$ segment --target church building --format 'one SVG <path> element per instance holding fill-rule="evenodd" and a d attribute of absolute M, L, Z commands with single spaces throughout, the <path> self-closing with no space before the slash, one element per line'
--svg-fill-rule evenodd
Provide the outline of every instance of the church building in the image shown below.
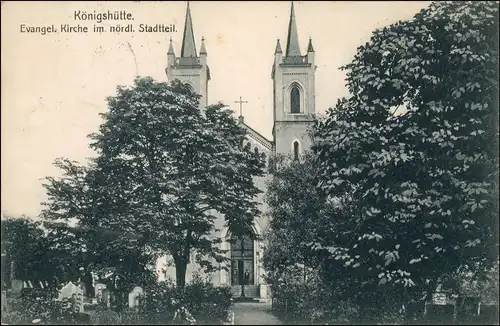
<path fill-rule="evenodd" d="M 294 7 L 292 1 L 285 52 L 284 53 L 278 38 L 274 54 L 274 61 L 271 73 L 273 92 L 272 106 L 273 110 L 273 139 L 269 140 L 245 123 L 243 116 L 239 116 L 239 122 L 247 131 L 247 141 L 268 157 L 277 154 L 290 154 L 296 159 L 312 144 L 306 132 L 313 120 L 312 116 L 315 112 L 315 53 L 310 38 L 305 55 L 300 50 Z M 223 216 L 217 220 L 216 227 L 219 231 L 212 236 L 224 239 L 220 247 L 226 251 L 230 262 L 229 271 L 221 269 L 211 275 L 212 282 L 217 285 L 230 285 L 235 296 L 240 294 L 241 284 L 245 285 L 245 296 L 250 297 L 268 298 L 268 287 L 265 282 L 262 261 L 265 238 L 263 238 L 268 222 L 265 213 L 267 209 L 263 199 L 266 188 L 266 182 L 271 176 L 267 174 L 254 181 L 263 192 L 258 199 L 261 204 L 262 216 L 254 217 L 253 234 L 237 239 L 232 239 L 230 233 L 224 225 Z M 194 91 L 202 96 L 200 103 L 200 110 L 209 105 L 208 83 L 211 79 L 206 46 L 202 37 L 199 53 L 197 51 L 191 14 L 188 1 L 180 56 L 176 56 L 171 39 L 167 55 L 167 66 L 165 70 L 168 81 L 177 79 L 191 86 Z M 169 266 L 167 257 L 158 261 L 157 270 L 165 270 L 165 273 L 159 273 L 161 281 L 166 275 L 175 279 L 175 269 L 173 265 Z M 193 253 L 188 266 L 186 281 L 189 282 L 195 272 L 199 270 Z"/>

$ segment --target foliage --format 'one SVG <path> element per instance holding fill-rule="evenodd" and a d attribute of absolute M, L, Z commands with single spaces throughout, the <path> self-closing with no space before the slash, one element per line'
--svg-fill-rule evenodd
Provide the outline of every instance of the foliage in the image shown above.
<path fill-rule="evenodd" d="M 184 288 L 179 288 L 169 281 L 160 282 L 150 286 L 145 289 L 147 295 L 144 299 L 140 301 L 140 313 L 145 315 L 154 316 L 161 316 L 162 320 L 177 320 L 180 322 L 184 322 L 200 324 L 219 324 L 223 323 L 227 320 L 230 307 L 232 306 L 232 297 L 229 287 L 216 287 L 210 282 L 199 277 L 195 277 L 192 282 L 188 283 Z"/>
<path fill-rule="evenodd" d="M 269 225 L 266 237 L 268 244 L 264 253 L 263 261 L 265 269 L 269 272 L 267 276 L 269 284 L 273 284 L 281 278 L 294 275 L 294 269 L 298 269 L 299 279 L 306 277 L 304 270 L 316 269 L 321 260 L 306 245 L 321 236 L 331 233 L 331 221 L 336 213 L 333 209 L 335 203 L 328 198 L 316 188 L 317 165 L 308 152 L 299 160 L 292 160 L 286 156 L 277 156 L 270 160 L 270 172 L 273 177 L 268 183 L 265 199 L 268 206 Z"/>
<path fill-rule="evenodd" d="M 7 281 L 10 285 L 11 267 L 11 262 L 14 262 L 14 275 L 17 279 L 34 281 L 34 287 L 38 281 L 47 282 L 53 286 L 55 278 L 61 281 L 78 278 L 78 258 L 73 250 L 61 247 L 65 242 L 61 241 L 61 237 L 53 237 L 51 233 L 46 233 L 41 222 L 32 220 L 23 216 L 19 218 L 11 218 L 1 221 L 2 233 L 2 279 Z"/>
<path fill-rule="evenodd" d="M 264 159 L 263 154 L 251 151 L 249 146 L 242 147 L 245 132 L 222 104 L 208 107 L 202 111 L 198 109 L 199 96 L 191 92 L 190 88 L 176 80 L 169 84 L 155 82 L 150 78 L 137 78 L 132 87 L 118 87 L 116 96 L 108 98 L 109 112 L 103 114 L 104 122 L 97 133 L 88 136 L 92 139 L 91 147 L 99 155 L 85 167 L 68 160 L 56 162 L 65 173 L 62 179 L 48 178 L 47 188 L 49 199 L 45 205 L 44 216 L 51 220 L 75 218 L 85 232 L 86 244 L 92 253 L 105 252 L 107 261 L 122 260 L 125 265 L 131 265 L 136 261 L 152 261 L 155 254 L 171 254 L 176 265 L 176 279 L 179 286 L 184 286 L 186 269 L 190 252 L 194 249 L 198 255 L 197 262 L 208 271 L 212 268 L 212 259 L 220 263 L 224 258 L 217 245 L 218 239 L 211 238 L 217 214 L 224 216 L 233 234 L 248 229 L 253 217 L 258 213 L 255 195 L 260 191 L 253 183 L 253 177 L 263 174 Z M 114 231 L 113 240 L 99 241 L 96 232 L 100 228 Z M 135 257 L 125 263 L 126 256 Z"/>
<path fill-rule="evenodd" d="M 350 97 L 339 101 L 334 110 L 330 110 L 326 119 L 319 121 L 316 126 L 314 151 L 319 163 L 318 185 L 326 195 L 345 198 L 350 218 L 336 219 L 335 234 L 330 238 L 310 242 L 310 248 L 330 256 L 330 267 L 349 269 L 351 275 L 343 284 L 350 284 L 346 291 L 366 303 L 366 307 L 390 307 L 409 299 L 418 301 L 431 293 L 439 282 L 449 282 L 459 267 L 465 264 L 484 270 L 498 255 L 497 223 L 498 219 L 498 47 L 495 36 L 498 30 L 498 4 L 494 2 L 435 2 L 411 19 L 375 31 L 367 44 L 359 47 L 353 62 L 345 67 Z"/>
<path fill-rule="evenodd" d="M 55 249 L 75 252 L 78 256 L 79 265 L 95 271 L 112 266 L 118 268 L 119 272 L 127 275 L 129 279 L 139 284 L 140 278 L 146 271 L 147 264 L 153 262 L 155 256 L 143 250 L 144 242 L 138 233 L 123 231 L 111 225 L 104 224 L 96 218 L 107 212 L 101 210 L 112 209 L 112 205 L 107 205 L 114 202 L 103 194 L 103 185 L 100 185 L 96 179 L 96 166 L 93 161 L 87 166 L 82 166 L 77 162 L 61 158 L 55 161 L 54 165 L 62 170 L 63 176 L 59 179 L 51 177 L 47 178 L 48 183 L 44 185 L 47 189 L 49 200 L 43 204 L 45 208 L 42 213 L 44 224 L 50 234 L 56 241 Z"/>
<path fill-rule="evenodd" d="M 38 227 L 37 223 L 25 217 L 19 218 L 12 218 L 1 221 L 2 246 L 1 250 L 2 260 L 2 280 L 7 279 L 11 281 L 9 277 L 11 262 L 14 262 L 15 276 L 25 279 L 29 278 L 34 279 L 33 271 L 39 270 L 44 263 L 40 261 L 40 257 L 43 256 L 44 249 L 43 233 Z"/>
<path fill-rule="evenodd" d="M 466 266 L 462 267 L 457 274 L 459 294 L 463 297 L 472 297 L 479 298 L 483 304 L 494 304 L 498 305 L 499 273 L 499 261 L 497 260 L 492 267 L 487 270 L 486 273 L 479 273 L 473 268 Z"/>
<path fill-rule="evenodd" d="M 74 299 L 65 299 L 60 301 L 56 300 L 57 293 L 53 291 L 49 291 L 42 289 L 33 289 L 29 294 L 19 298 L 8 298 L 8 311 L 2 313 L 2 323 L 13 324 L 19 324 L 23 325 L 30 324 L 35 320 L 39 320 L 39 323 L 46 324 L 74 324 L 77 313 L 76 308 L 76 303 Z"/>
<path fill-rule="evenodd" d="M 270 221 L 266 238 L 268 245 L 264 253 L 264 265 L 267 272 L 266 281 L 271 285 L 274 301 L 274 306 L 288 322 L 292 321 L 305 323 L 328 322 L 340 323 L 357 314 L 354 304 L 338 295 L 338 285 L 351 272 L 344 268 L 335 270 L 326 268 L 327 256 L 308 247 L 312 241 L 328 241 L 336 231 L 336 220 L 346 218 L 341 199 L 328 197 L 316 187 L 316 178 L 319 173 L 317 163 L 309 152 L 302 157 L 297 161 L 285 156 L 277 156 L 271 161 L 270 168 L 273 177 L 268 184 L 266 199 Z M 338 306 L 347 309 L 339 311 Z"/>

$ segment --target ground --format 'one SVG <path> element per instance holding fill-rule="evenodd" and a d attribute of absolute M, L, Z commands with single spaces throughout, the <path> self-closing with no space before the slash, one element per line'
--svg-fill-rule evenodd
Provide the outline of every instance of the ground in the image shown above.
<path fill-rule="evenodd" d="M 235 303 L 233 309 L 235 316 L 235 325 L 281 325 L 283 324 L 278 318 L 274 316 L 271 310 L 271 303 L 266 303 L 240 302 L 242 303 Z"/>

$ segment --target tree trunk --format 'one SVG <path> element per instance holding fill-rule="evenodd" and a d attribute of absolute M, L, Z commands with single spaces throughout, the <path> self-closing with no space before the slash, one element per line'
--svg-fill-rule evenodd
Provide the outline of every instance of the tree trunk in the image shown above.
<path fill-rule="evenodd" d="M 187 265 L 185 261 L 181 262 L 179 262 L 175 264 L 175 280 L 177 284 L 177 287 L 182 288 L 186 285 L 186 275 Z"/>
<path fill-rule="evenodd" d="M 185 286 L 186 273 L 187 269 L 187 261 L 184 259 L 177 259 L 175 261 L 176 277 L 176 281 L 177 287 L 182 288 Z"/>

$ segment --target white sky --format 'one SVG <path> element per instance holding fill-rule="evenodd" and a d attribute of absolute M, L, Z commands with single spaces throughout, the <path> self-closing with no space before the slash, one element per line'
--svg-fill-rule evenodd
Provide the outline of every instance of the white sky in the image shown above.
<path fill-rule="evenodd" d="M 85 135 L 96 131 L 101 121 L 98 113 L 106 111 L 105 97 L 115 94 L 116 85 L 131 85 L 136 74 L 166 80 L 164 71 L 169 39 L 172 35 L 176 54 L 179 55 L 186 7 L 186 2 L 8 2 L 1 3 L 2 33 L 2 114 L 1 118 L 2 140 L 2 212 L 7 215 L 26 214 L 35 217 L 41 210 L 40 202 L 46 199 L 41 178 L 60 174 L 52 164 L 56 157 L 66 157 L 81 161 L 92 155 Z M 271 70 L 276 39 L 280 38 L 284 51 L 291 2 L 228 2 L 191 2 L 190 4 L 198 53 L 202 35 L 204 36 L 212 79 L 209 84 L 209 102 L 221 101 L 236 109 L 235 101 L 240 97 L 250 102 L 242 107 L 246 123 L 270 140 L 272 124 L 272 95 Z M 316 110 L 321 113 L 334 104 L 339 97 L 346 95 L 345 76 L 338 68 L 352 60 L 358 46 L 368 41 L 373 30 L 411 17 L 430 2 L 421 1 L 349 2 L 294 2 L 301 50 L 305 51 L 310 35 L 316 52 Z M 20 24 L 40 26 L 53 24 L 57 27 L 65 23 L 92 26 L 92 22 L 74 22 L 73 10 L 127 10 L 134 15 L 134 24 L 176 24 L 178 33 L 64 34 L 41 35 L 20 33 Z"/>

